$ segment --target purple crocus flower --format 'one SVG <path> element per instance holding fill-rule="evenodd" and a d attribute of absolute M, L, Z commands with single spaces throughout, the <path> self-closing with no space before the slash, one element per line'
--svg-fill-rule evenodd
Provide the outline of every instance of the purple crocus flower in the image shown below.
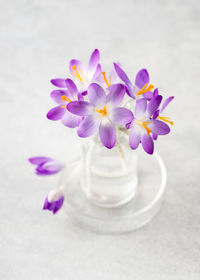
<path fill-rule="evenodd" d="M 59 172 L 63 169 L 64 165 L 62 163 L 58 162 L 51 158 L 45 157 L 31 157 L 33 158 L 29 158 L 29 162 L 34 165 L 36 165 L 36 169 L 35 170 L 37 175 L 42 176 L 46 176 L 55 174 Z"/>
<path fill-rule="evenodd" d="M 148 104 L 147 105 L 147 100 L 143 98 L 141 99 L 136 100 L 135 113 L 133 121 L 126 127 L 131 129 L 129 140 L 130 147 L 135 150 L 139 145 L 141 141 L 142 145 L 142 146 L 146 153 L 151 154 L 153 154 L 154 148 L 154 143 L 152 138 L 151 133 L 158 135 L 163 135 L 167 134 L 171 131 L 170 130 L 169 126 L 162 121 L 155 119 L 152 118 L 152 117 L 156 111 L 160 104 L 162 100 L 162 95 L 158 95 L 153 97 L 152 98 Z"/>
<path fill-rule="evenodd" d="M 95 82 L 97 79 L 100 74 L 101 76 L 101 67 L 99 63 L 100 57 L 99 50 L 97 49 L 95 49 L 91 55 L 89 61 L 87 68 L 81 61 L 76 59 L 72 59 L 69 64 L 69 70 L 72 75 L 74 80 L 75 80 L 78 85 L 79 90 L 84 94 L 82 95 L 86 94 L 87 89 L 90 83 Z"/>
<path fill-rule="evenodd" d="M 67 104 L 75 100 L 83 100 L 83 96 L 79 93 L 77 88 L 74 82 L 70 79 L 66 79 L 65 82 L 67 89 L 68 90 L 55 90 L 51 92 L 51 98 L 60 106 L 57 106 L 51 109 L 47 114 L 47 118 L 53 121 L 61 120 L 62 124 L 68 127 L 73 128 L 78 126 L 81 120 L 81 118 L 69 112 L 66 108 Z"/>
<path fill-rule="evenodd" d="M 58 189 L 56 190 L 51 191 L 45 199 L 43 207 L 43 210 L 48 210 L 53 212 L 55 215 L 62 206 L 64 201 L 64 196 L 63 191 L 62 189 Z"/>
<path fill-rule="evenodd" d="M 131 111 L 127 109 L 122 107 L 118 107 L 124 97 L 125 93 L 125 87 L 121 84 L 115 84 L 109 87 L 109 94 L 106 96 L 104 89 L 99 85 L 93 82 L 88 88 L 88 97 L 90 102 L 82 101 L 77 101 L 71 102 L 67 105 L 67 109 L 72 113 L 80 116 L 84 116 L 85 118 L 80 124 L 77 131 L 80 137 L 88 137 L 99 131 L 100 138 L 104 146 L 110 149 L 115 145 L 116 141 L 116 135 L 115 131 L 114 124 L 122 126 L 132 121 L 133 115 Z"/>
<path fill-rule="evenodd" d="M 120 79 L 125 83 L 127 90 L 128 95 L 132 98 L 135 99 L 137 99 L 141 97 L 146 99 L 149 100 L 157 93 L 152 92 L 152 90 L 154 87 L 153 85 L 149 84 L 149 75 L 147 70 L 145 69 L 141 69 L 137 74 L 135 80 L 135 85 L 133 85 L 133 84 L 125 72 L 119 64 L 120 63 L 114 63 L 114 66 L 117 73 Z"/>

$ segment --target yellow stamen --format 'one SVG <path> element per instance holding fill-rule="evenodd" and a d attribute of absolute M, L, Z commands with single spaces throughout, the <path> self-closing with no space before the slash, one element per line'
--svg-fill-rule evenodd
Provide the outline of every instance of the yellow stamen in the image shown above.
<path fill-rule="evenodd" d="M 141 126 L 147 131 L 147 135 L 149 135 L 150 134 L 152 130 L 146 125 L 149 123 L 153 123 L 149 121 L 143 122 L 139 120 L 137 120 L 136 123 Z"/>
<path fill-rule="evenodd" d="M 174 124 L 173 120 L 172 122 L 170 118 L 166 117 L 158 116 L 157 118 L 165 122 L 167 122 L 171 124 L 171 125 L 175 125 Z"/>
<path fill-rule="evenodd" d="M 96 110 L 96 112 L 100 113 L 102 116 L 103 117 L 107 115 L 107 110 L 105 105 L 104 108 L 99 110 Z"/>
<path fill-rule="evenodd" d="M 67 96 L 63 95 L 62 97 L 61 95 L 62 102 L 67 101 L 67 102 L 71 102 L 71 101 Z"/>
<path fill-rule="evenodd" d="M 145 84 L 137 93 L 138 96 L 143 94 L 147 92 L 152 90 L 154 87 L 151 83 L 148 87 L 148 84 Z"/>
<path fill-rule="evenodd" d="M 75 73 L 72 72 L 73 75 L 82 82 L 84 81 L 84 77 L 82 72 L 79 66 L 78 67 L 78 71 L 77 68 L 74 64 L 71 68 L 73 68 L 71 69 L 75 71 Z M 80 71 L 80 75 L 79 73 Z M 82 74 L 82 78 L 81 76 Z"/>
<path fill-rule="evenodd" d="M 109 78 L 110 82 L 108 80 L 106 76 L 105 72 L 101 72 L 103 76 L 105 82 L 108 88 L 111 84 L 111 78 L 110 79 Z"/>

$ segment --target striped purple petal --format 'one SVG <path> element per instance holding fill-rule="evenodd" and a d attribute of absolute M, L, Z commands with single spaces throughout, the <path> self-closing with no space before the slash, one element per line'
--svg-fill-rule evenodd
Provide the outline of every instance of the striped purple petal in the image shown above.
<path fill-rule="evenodd" d="M 38 156 L 40 157 L 32 157 L 28 159 L 31 164 L 38 165 L 42 163 L 49 162 L 47 161 L 51 161 L 54 160 L 48 157 L 44 157 Z"/>
<path fill-rule="evenodd" d="M 52 79 L 51 82 L 54 86 L 62 88 L 66 88 L 66 84 L 65 79 Z"/>
<path fill-rule="evenodd" d="M 154 96 L 150 101 L 147 106 L 147 112 L 149 116 L 152 116 L 154 113 L 158 108 L 162 100 L 162 96 L 160 95 L 156 95 L 158 96 Z"/>
<path fill-rule="evenodd" d="M 88 71 L 89 71 L 93 72 L 93 76 L 95 72 L 98 64 L 99 64 L 100 57 L 99 50 L 97 49 L 95 49 L 91 55 L 89 60 L 88 67 Z"/>
<path fill-rule="evenodd" d="M 102 121 L 99 128 L 99 135 L 102 142 L 104 146 L 108 148 L 109 149 L 113 148 L 116 142 L 116 135 L 115 130 L 112 124 L 109 120 L 102 120 Z"/>
<path fill-rule="evenodd" d="M 136 125 L 135 127 L 134 125 L 130 133 L 129 140 L 129 144 L 132 150 L 133 149 L 137 149 L 138 145 L 139 146 L 141 139 L 141 130 L 137 129 Z"/>
<path fill-rule="evenodd" d="M 100 107 L 105 105 L 106 101 L 106 95 L 104 89 L 99 85 L 95 83 L 92 83 L 88 88 L 88 97 L 91 103 L 95 106 L 100 106 Z"/>
<path fill-rule="evenodd" d="M 74 81 L 70 79 L 66 79 L 66 85 L 69 91 L 71 96 L 73 97 L 71 98 L 76 98 L 77 94 L 78 94 L 78 90 L 74 82 L 72 82 Z"/>
<path fill-rule="evenodd" d="M 110 116 L 109 116 L 112 122 L 118 125 L 125 125 L 129 123 L 133 120 L 133 113 L 129 110 L 126 108 L 122 107 L 118 107 L 113 109 Z"/>
<path fill-rule="evenodd" d="M 92 115 L 89 115 L 91 116 L 87 116 L 84 120 L 82 120 L 77 130 L 78 136 L 81 137 L 85 138 L 90 136 L 97 132 L 98 129 L 100 124 L 100 119 L 96 118 Z"/>
<path fill-rule="evenodd" d="M 169 133 L 170 131 L 170 130 L 169 126 L 165 123 L 161 121 L 157 120 L 152 120 L 152 122 L 149 126 L 149 127 L 152 131 L 154 134 L 159 135 L 165 135 Z"/>
<path fill-rule="evenodd" d="M 73 101 L 69 103 L 68 102 L 67 109 L 68 111 L 74 114 L 81 116 L 86 116 L 90 115 L 93 111 L 93 107 L 89 102 L 83 101 Z"/>
<path fill-rule="evenodd" d="M 149 154 L 153 154 L 154 150 L 154 143 L 152 138 L 151 135 L 144 134 L 141 139 L 142 146 L 145 152 Z"/>
<path fill-rule="evenodd" d="M 61 119 L 64 115 L 66 111 L 66 108 L 62 108 L 61 106 L 59 106 L 52 108 L 47 114 L 47 118 L 53 121 L 56 121 Z"/>
<path fill-rule="evenodd" d="M 110 103 L 112 105 L 116 107 L 116 106 L 120 104 L 124 97 L 125 93 L 125 89 L 124 85 L 120 84 L 114 84 L 109 87 L 109 94 L 108 94 L 106 99 L 106 103 Z"/>
<path fill-rule="evenodd" d="M 125 72 L 122 68 L 118 63 L 114 63 L 114 67 L 116 72 L 121 80 L 126 84 L 132 84 L 130 80 Z"/>
<path fill-rule="evenodd" d="M 146 69 L 142 69 L 137 73 L 135 81 L 135 85 L 140 88 L 142 88 L 144 85 L 149 83 L 149 75 L 147 70 Z"/>
<path fill-rule="evenodd" d="M 147 100 L 143 98 L 136 100 L 135 113 L 136 118 L 138 119 L 140 118 L 145 114 L 147 106 Z"/>
<path fill-rule="evenodd" d="M 80 117 L 71 113 L 70 112 L 66 110 L 66 111 L 64 115 L 61 120 L 62 124 L 66 126 L 66 127 L 73 128 L 74 128 L 78 126 Z"/>
<path fill-rule="evenodd" d="M 174 96 L 170 96 L 172 97 L 167 98 L 164 102 L 161 108 L 160 112 L 163 112 L 168 105 L 174 98 Z"/>

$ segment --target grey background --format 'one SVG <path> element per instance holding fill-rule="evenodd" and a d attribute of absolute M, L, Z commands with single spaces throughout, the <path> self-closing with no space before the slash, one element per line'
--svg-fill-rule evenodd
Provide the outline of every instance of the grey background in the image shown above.
<path fill-rule="evenodd" d="M 199 127 L 200 121 L 199 106 L 200 98 L 199 79 L 200 39 L 199 35 L 200 25 L 200 2 L 175 0 L 165 1 L 88 1 L 19 0 L 7 1 L 0 0 L 0 21 L 0 119 L 1 123 L 0 156 L 0 279 L 12 280 L 17 279 L 56 279 L 80 280 L 91 279 L 127 279 L 144 280 L 148 279 L 171 280 L 200 279 L 200 221 L 199 150 L 200 134 Z M 60 213 L 54 217 L 48 212 L 41 210 L 44 198 L 49 191 L 55 187 L 58 177 L 40 178 L 34 175 L 33 166 L 27 163 L 27 157 L 38 155 L 46 155 L 62 160 L 68 160 L 78 153 L 80 144 L 75 132 L 66 128 L 59 123 L 53 123 L 46 119 L 45 114 L 54 104 L 48 97 L 52 87 L 48 81 L 54 77 L 66 77 L 68 72 L 68 61 L 72 58 L 78 58 L 86 62 L 92 50 L 97 47 L 101 52 L 101 62 L 107 70 L 113 61 L 120 61 L 133 79 L 137 70 L 143 67 L 148 68 L 151 75 L 151 80 L 165 96 L 175 95 L 176 99 L 169 107 L 165 114 L 173 118 L 175 125 L 170 135 L 159 140 L 156 147 L 164 159 L 168 170 L 168 179 L 167 190 L 162 210 L 150 224 L 133 233 L 116 236 L 97 235 L 74 226 Z"/>

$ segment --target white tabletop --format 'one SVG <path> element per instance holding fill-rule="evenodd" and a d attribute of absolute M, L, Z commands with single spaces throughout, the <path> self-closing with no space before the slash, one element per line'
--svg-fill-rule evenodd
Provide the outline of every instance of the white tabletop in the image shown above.
<path fill-rule="evenodd" d="M 1 131 L 0 145 L 1 149 L 0 164 L 0 279 L 41 280 L 53 279 L 82 280 L 151 280 L 196 280 L 200 278 L 200 194 L 199 165 L 200 117 L 199 110 L 200 98 L 199 71 L 200 53 L 199 21 L 200 5 L 198 0 L 142 1 L 103 1 L 66 1 L 40 0 L 28 1 L 24 0 L 2 1 L 0 12 L 0 40 L 1 44 L 0 59 L 0 109 Z M 165 137 L 160 137 L 156 144 L 157 149 L 165 161 L 168 172 L 167 189 L 163 206 L 160 212 L 153 221 L 140 230 L 127 234 L 114 236 L 100 235 L 84 230 L 71 224 L 60 212 L 55 216 L 41 209 L 46 194 L 56 186 L 58 176 L 43 178 L 35 176 L 33 168 L 27 161 L 28 156 L 44 155 L 63 160 L 71 159 L 78 151 L 80 144 L 76 132 L 64 127 L 58 122 L 50 122 L 45 116 L 47 112 L 54 104 L 48 95 L 52 88 L 49 82 L 50 78 L 67 77 L 68 69 L 68 61 L 72 58 L 78 58 L 86 62 L 92 50 L 97 47 L 101 52 L 101 61 L 106 70 L 110 68 L 113 61 L 120 61 L 133 79 L 136 71 L 144 67 L 150 71 L 152 83 L 158 86 L 162 94 L 166 96 L 175 95 L 175 99 L 166 110 L 167 116 L 171 116 L 175 123 L 171 134 Z"/>

